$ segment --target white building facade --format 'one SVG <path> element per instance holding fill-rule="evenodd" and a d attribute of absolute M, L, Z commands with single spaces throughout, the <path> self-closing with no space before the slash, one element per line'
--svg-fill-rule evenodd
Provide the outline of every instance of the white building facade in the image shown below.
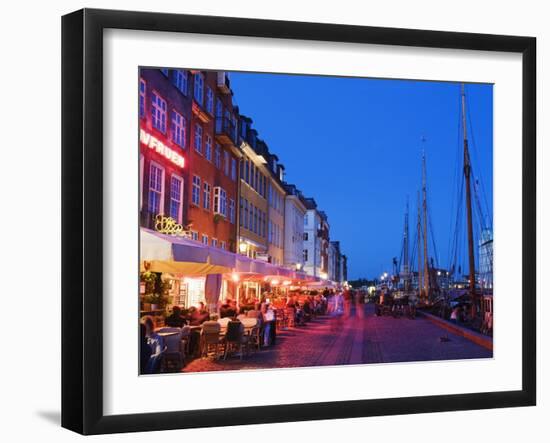
<path fill-rule="evenodd" d="M 300 270 L 304 268 L 303 252 L 304 224 L 304 217 L 306 213 L 306 208 L 303 202 L 300 191 L 293 185 L 285 185 L 286 193 L 284 211 L 285 216 L 284 225 L 284 266 L 294 270 Z"/>
<path fill-rule="evenodd" d="M 321 239 L 318 234 L 318 233 L 321 228 L 321 216 L 317 210 L 317 206 L 314 199 L 310 198 L 305 199 L 306 213 L 303 219 L 304 229 L 303 256 L 304 254 L 304 270 L 307 274 L 318 277 L 321 277 L 323 272 L 322 268 L 321 251 Z"/>

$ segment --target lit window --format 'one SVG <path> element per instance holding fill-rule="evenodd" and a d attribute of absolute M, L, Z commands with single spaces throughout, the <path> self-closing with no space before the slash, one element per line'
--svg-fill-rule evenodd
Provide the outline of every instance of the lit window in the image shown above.
<path fill-rule="evenodd" d="M 200 124 L 196 124 L 195 127 L 194 145 L 195 149 L 198 153 L 202 153 L 202 138 L 203 132 L 202 127 Z"/>
<path fill-rule="evenodd" d="M 194 77 L 194 97 L 197 102 L 202 106 L 203 105 L 204 87 L 204 78 L 203 74 L 199 73 L 197 73 Z"/>
<path fill-rule="evenodd" d="M 183 186 L 183 178 L 173 175 L 172 175 L 171 179 L 170 192 L 170 215 L 177 223 L 181 223 L 181 210 L 182 206 Z"/>
<path fill-rule="evenodd" d="M 173 83 L 176 87 L 179 90 L 185 95 L 187 95 L 188 87 L 188 78 L 187 71 L 178 70 L 174 70 L 173 73 Z"/>
<path fill-rule="evenodd" d="M 204 209 L 210 210 L 211 208 L 211 185 L 204 181 L 203 186 L 203 205 Z"/>
<path fill-rule="evenodd" d="M 214 99 L 214 95 L 212 89 L 209 87 L 207 87 L 206 92 L 206 110 L 211 114 L 213 114 Z"/>
<path fill-rule="evenodd" d="M 196 176 L 193 176 L 192 191 L 192 203 L 198 206 L 200 206 L 200 197 L 201 185 L 201 181 L 200 177 Z"/>
<path fill-rule="evenodd" d="M 186 119 L 182 115 L 175 111 L 173 111 L 172 114 L 171 129 L 173 142 L 177 144 L 182 147 L 185 147 Z"/>
<path fill-rule="evenodd" d="M 207 246 L 208 246 L 208 236 L 206 234 L 202 234 L 202 243 Z"/>
<path fill-rule="evenodd" d="M 231 223 L 234 223 L 235 221 L 235 201 L 232 199 L 230 199 L 229 202 L 229 219 Z"/>
<path fill-rule="evenodd" d="M 211 243 L 212 247 L 217 247 L 218 245 L 218 240 L 216 238 L 212 238 Z"/>
<path fill-rule="evenodd" d="M 208 161 L 212 161 L 212 138 L 210 135 L 206 135 L 205 138 L 205 157 Z"/>
<path fill-rule="evenodd" d="M 139 115 L 140 117 L 144 117 L 145 113 L 145 109 L 146 89 L 146 82 L 142 79 L 140 77 L 139 92 Z"/>
<path fill-rule="evenodd" d="M 151 162 L 150 166 L 149 185 L 149 195 L 148 202 L 149 212 L 154 215 L 162 214 L 163 208 L 163 191 L 164 169 L 155 164 Z"/>
<path fill-rule="evenodd" d="M 153 92 L 152 97 L 152 106 L 151 110 L 152 118 L 152 123 L 153 127 L 166 134 L 166 112 L 167 108 L 166 101 L 162 98 L 155 92 Z"/>

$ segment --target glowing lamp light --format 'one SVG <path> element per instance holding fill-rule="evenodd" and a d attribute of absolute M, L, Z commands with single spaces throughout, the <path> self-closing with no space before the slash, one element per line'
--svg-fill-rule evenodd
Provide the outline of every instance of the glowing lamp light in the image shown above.
<path fill-rule="evenodd" d="M 386 278 L 388 277 L 388 273 L 386 272 L 385 271 L 383 275 L 385 279 Z"/>
<path fill-rule="evenodd" d="M 241 242 L 239 245 L 239 251 L 242 253 L 246 253 L 248 249 L 248 245 L 244 242 Z"/>
<path fill-rule="evenodd" d="M 281 283 L 285 286 L 287 286 L 291 284 L 291 281 L 290 280 L 286 280 Z"/>
<path fill-rule="evenodd" d="M 302 265 L 301 263 L 297 263 L 296 266 L 296 270 L 299 270 L 297 271 L 301 270 L 302 266 Z"/>
<path fill-rule="evenodd" d="M 240 279 L 238 274 L 236 273 L 232 273 L 231 278 L 234 282 L 238 282 L 239 280 Z"/>
<path fill-rule="evenodd" d="M 321 274 L 320 272 L 320 277 L 325 280 L 328 278 L 328 274 L 324 272 L 322 272 Z"/>
<path fill-rule="evenodd" d="M 274 286 L 279 284 L 279 280 L 275 279 L 271 280 L 271 285 L 275 285 Z"/>

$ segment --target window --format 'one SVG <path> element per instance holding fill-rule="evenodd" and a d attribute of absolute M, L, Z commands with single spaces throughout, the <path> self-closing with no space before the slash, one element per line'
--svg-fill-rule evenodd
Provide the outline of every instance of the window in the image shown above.
<path fill-rule="evenodd" d="M 192 240 L 198 241 L 198 232 L 196 231 L 191 231 L 191 236 Z"/>
<path fill-rule="evenodd" d="M 225 241 L 221 241 L 221 246 L 220 244 L 221 249 L 225 250 L 226 248 L 226 243 Z"/>
<path fill-rule="evenodd" d="M 173 142 L 182 147 L 185 147 L 185 143 L 186 123 L 185 119 L 182 115 L 175 111 L 172 111 L 172 124 L 171 129 Z"/>
<path fill-rule="evenodd" d="M 249 183 L 255 190 L 256 185 L 255 184 L 256 173 L 255 172 L 255 166 L 251 161 L 250 163 L 250 179 Z"/>
<path fill-rule="evenodd" d="M 244 204 L 244 200 L 241 196 L 239 202 L 240 202 L 239 209 L 239 226 L 243 227 L 243 222 Z"/>
<path fill-rule="evenodd" d="M 212 138 L 210 135 L 206 135 L 205 138 L 205 157 L 208 161 L 212 161 Z"/>
<path fill-rule="evenodd" d="M 212 89 L 209 87 L 207 87 L 206 92 L 206 111 L 213 115 L 214 109 L 214 95 Z"/>
<path fill-rule="evenodd" d="M 152 117 L 152 123 L 153 127 L 166 134 L 166 112 L 167 108 L 166 101 L 155 92 L 153 92 L 152 97 L 152 107 L 151 111 Z"/>
<path fill-rule="evenodd" d="M 248 225 L 248 229 L 251 231 L 253 231 L 253 206 L 250 202 L 249 204 L 249 212 Z"/>
<path fill-rule="evenodd" d="M 206 234 L 202 234 L 202 243 L 207 246 L 208 246 L 208 236 Z"/>
<path fill-rule="evenodd" d="M 197 73 L 194 77 L 194 97 L 197 102 L 202 106 L 203 105 L 204 87 L 204 78 L 203 74 L 199 73 Z"/>
<path fill-rule="evenodd" d="M 203 205 L 204 209 L 209 210 L 211 209 L 211 185 L 204 181 L 203 186 Z"/>
<path fill-rule="evenodd" d="M 214 187 L 214 212 L 223 216 L 227 218 L 227 196 L 226 192 L 223 188 L 219 187 Z"/>
<path fill-rule="evenodd" d="M 254 205 L 253 208 L 253 222 L 252 231 L 255 233 L 257 233 L 258 221 L 258 214 L 257 209 Z"/>
<path fill-rule="evenodd" d="M 244 178 L 246 183 L 249 183 L 249 161 L 247 160 L 245 160 L 244 165 Z"/>
<path fill-rule="evenodd" d="M 229 202 L 229 219 L 231 223 L 235 223 L 235 201 L 232 199 L 230 199 Z"/>
<path fill-rule="evenodd" d="M 150 163 L 149 188 L 149 197 L 148 202 L 149 212 L 154 215 L 161 214 L 163 211 L 163 189 L 164 173 L 164 169 L 154 163 Z"/>
<path fill-rule="evenodd" d="M 216 120 L 222 121 L 221 120 L 221 118 L 223 114 L 223 105 L 220 99 L 218 97 L 216 100 Z"/>
<path fill-rule="evenodd" d="M 305 249 L 303 251 L 303 258 L 304 262 L 307 262 L 308 260 L 308 251 L 309 250 Z"/>
<path fill-rule="evenodd" d="M 171 176 L 170 193 L 170 211 L 169 215 L 178 223 L 181 223 L 182 215 L 182 207 L 183 185 L 183 180 L 181 177 L 174 175 Z"/>
<path fill-rule="evenodd" d="M 146 89 L 146 82 L 142 79 L 140 77 L 139 90 L 139 116 L 144 118 L 145 114 L 145 109 Z"/>
<path fill-rule="evenodd" d="M 268 224 L 268 242 L 271 243 L 273 242 L 273 234 L 272 236 L 273 225 L 271 221 L 271 219 Z"/>
<path fill-rule="evenodd" d="M 306 241 L 308 241 L 308 233 L 306 232 L 304 232 L 303 236 L 303 240 Z"/>
<path fill-rule="evenodd" d="M 215 145 L 215 150 L 214 155 L 215 155 L 214 159 L 214 163 L 216 167 L 220 169 L 221 167 L 221 147 L 217 142 Z"/>
<path fill-rule="evenodd" d="M 201 181 L 200 177 L 199 177 L 195 175 L 193 176 L 192 191 L 192 203 L 198 206 L 200 206 L 200 199 Z"/>
<path fill-rule="evenodd" d="M 225 175 L 229 176 L 230 160 L 229 152 L 228 151 L 224 151 L 224 167 Z"/>
<path fill-rule="evenodd" d="M 200 124 L 196 124 L 195 127 L 194 145 L 195 149 L 197 152 L 202 154 L 202 138 L 203 132 L 202 127 Z"/>
<path fill-rule="evenodd" d="M 233 181 L 236 181 L 237 175 L 237 171 L 236 160 L 235 158 L 231 158 L 231 177 Z"/>
<path fill-rule="evenodd" d="M 173 73 L 173 83 L 176 87 L 181 92 L 185 95 L 187 95 L 188 89 L 188 78 L 187 71 L 178 70 L 174 70 Z"/>
<path fill-rule="evenodd" d="M 243 215 L 241 216 L 242 222 L 242 226 L 245 226 L 243 227 L 248 228 L 248 202 L 246 199 L 242 202 L 245 203 L 242 205 L 243 209 Z"/>
<path fill-rule="evenodd" d="M 169 76 L 169 72 L 168 68 L 161 68 L 160 70 L 163 74 L 164 75 L 167 77 Z"/>
<path fill-rule="evenodd" d="M 216 238 L 212 238 L 211 242 L 211 246 L 214 247 L 218 247 L 218 240 Z"/>

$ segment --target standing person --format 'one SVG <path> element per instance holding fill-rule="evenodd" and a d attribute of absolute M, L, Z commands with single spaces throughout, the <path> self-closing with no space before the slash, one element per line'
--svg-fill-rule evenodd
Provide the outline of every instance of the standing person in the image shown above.
<path fill-rule="evenodd" d="M 263 346 L 266 347 L 271 344 L 271 340 L 273 325 L 275 318 L 275 314 L 269 303 L 264 303 L 261 308 L 263 324 Z"/>

